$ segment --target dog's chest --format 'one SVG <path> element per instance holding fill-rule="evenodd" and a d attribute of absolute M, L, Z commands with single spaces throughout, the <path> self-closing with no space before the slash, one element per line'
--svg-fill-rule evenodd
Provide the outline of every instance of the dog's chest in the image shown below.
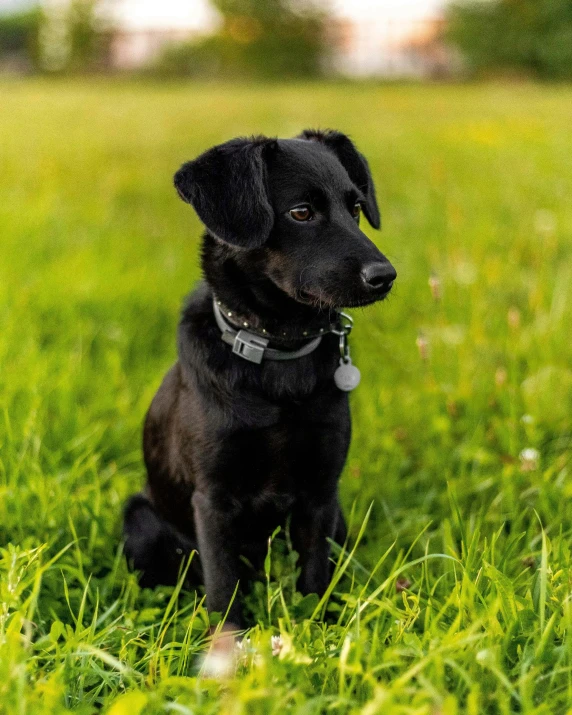
<path fill-rule="evenodd" d="M 250 503 L 257 512 L 268 508 L 286 512 L 290 510 L 301 493 L 308 476 L 306 453 L 310 446 L 310 440 L 304 438 L 299 429 L 286 422 L 281 422 L 271 428 L 264 430 L 257 436 L 260 458 L 256 467 L 257 482 L 250 491 Z"/>
<path fill-rule="evenodd" d="M 291 413 L 278 420 L 275 424 L 252 432 L 247 444 L 241 440 L 241 447 L 233 456 L 233 464 L 241 466 L 240 492 L 241 500 L 257 513 L 269 511 L 286 514 L 298 504 L 329 501 L 344 463 L 349 445 L 349 416 L 344 409 L 337 417 L 332 411 L 319 419 L 310 419 L 306 412 L 303 416 Z"/>

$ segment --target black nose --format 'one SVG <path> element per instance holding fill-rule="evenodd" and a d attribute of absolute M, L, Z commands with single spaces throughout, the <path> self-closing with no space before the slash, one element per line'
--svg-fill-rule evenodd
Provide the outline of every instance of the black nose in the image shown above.
<path fill-rule="evenodd" d="M 389 262 L 380 262 L 378 261 L 365 265 L 361 272 L 362 279 L 368 288 L 379 290 L 389 290 L 397 276 L 395 269 Z"/>

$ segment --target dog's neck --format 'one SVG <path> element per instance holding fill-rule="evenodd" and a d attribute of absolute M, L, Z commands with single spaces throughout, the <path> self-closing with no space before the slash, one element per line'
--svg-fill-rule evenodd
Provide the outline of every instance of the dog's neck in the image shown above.
<path fill-rule="evenodd" d="M 220 304 L 226 319 L 238 327 L 244 327 L 270 338 L 272 342 L 287 344 L 307 340 L 311 337 L 327 332 L 338 313 L 334 310 L 322 309 L 300 303 L 296 301 L 279 288 L 254 265 L 245 266 L 240 263 L 233 251 L 229 250 L 207 234 L 204 238 L 202 253 L 202 265 L 204 276 Z"/>

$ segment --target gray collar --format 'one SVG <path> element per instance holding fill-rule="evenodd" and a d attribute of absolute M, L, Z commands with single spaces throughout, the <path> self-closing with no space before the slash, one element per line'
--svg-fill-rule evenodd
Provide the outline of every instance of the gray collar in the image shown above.
<path fill-rule="evenodd" d="M 299 349 L 290 351 L 268 348 L 269 339 L 251 331 L 243 329 L 237 329 L 226 320 L 215 298 L 213 296 L 213 306 L 215 319 L 221 332 L 221 339 L 226 343 L 232 346 L 232 352 L 246 360 L 258 364 L 264 359 L 269 360 L 291 360 L 305 356 L 313 352 L 319 345 L 322 339 L 321 335 L 310 340 Z"/>

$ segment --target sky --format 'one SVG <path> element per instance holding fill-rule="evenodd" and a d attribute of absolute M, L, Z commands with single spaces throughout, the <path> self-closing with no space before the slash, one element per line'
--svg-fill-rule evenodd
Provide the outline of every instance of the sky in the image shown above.
<path fill-rule="evenodd" d="M 216 23 L 216 17 L 207 0 L 114 0 L 117 16 L 126 26 L 135 29 L 169 29 L 182 28 L 207 29 Z M 376 20 L 408 21 L 434 15 L 444 4 L 446 0 L 328 0 L 336 15 L 362 21 L 366 18 Z M 11 11 L 19 7 L 33 4 L 35 0 L 0 0 L 0 11 Z"/>

